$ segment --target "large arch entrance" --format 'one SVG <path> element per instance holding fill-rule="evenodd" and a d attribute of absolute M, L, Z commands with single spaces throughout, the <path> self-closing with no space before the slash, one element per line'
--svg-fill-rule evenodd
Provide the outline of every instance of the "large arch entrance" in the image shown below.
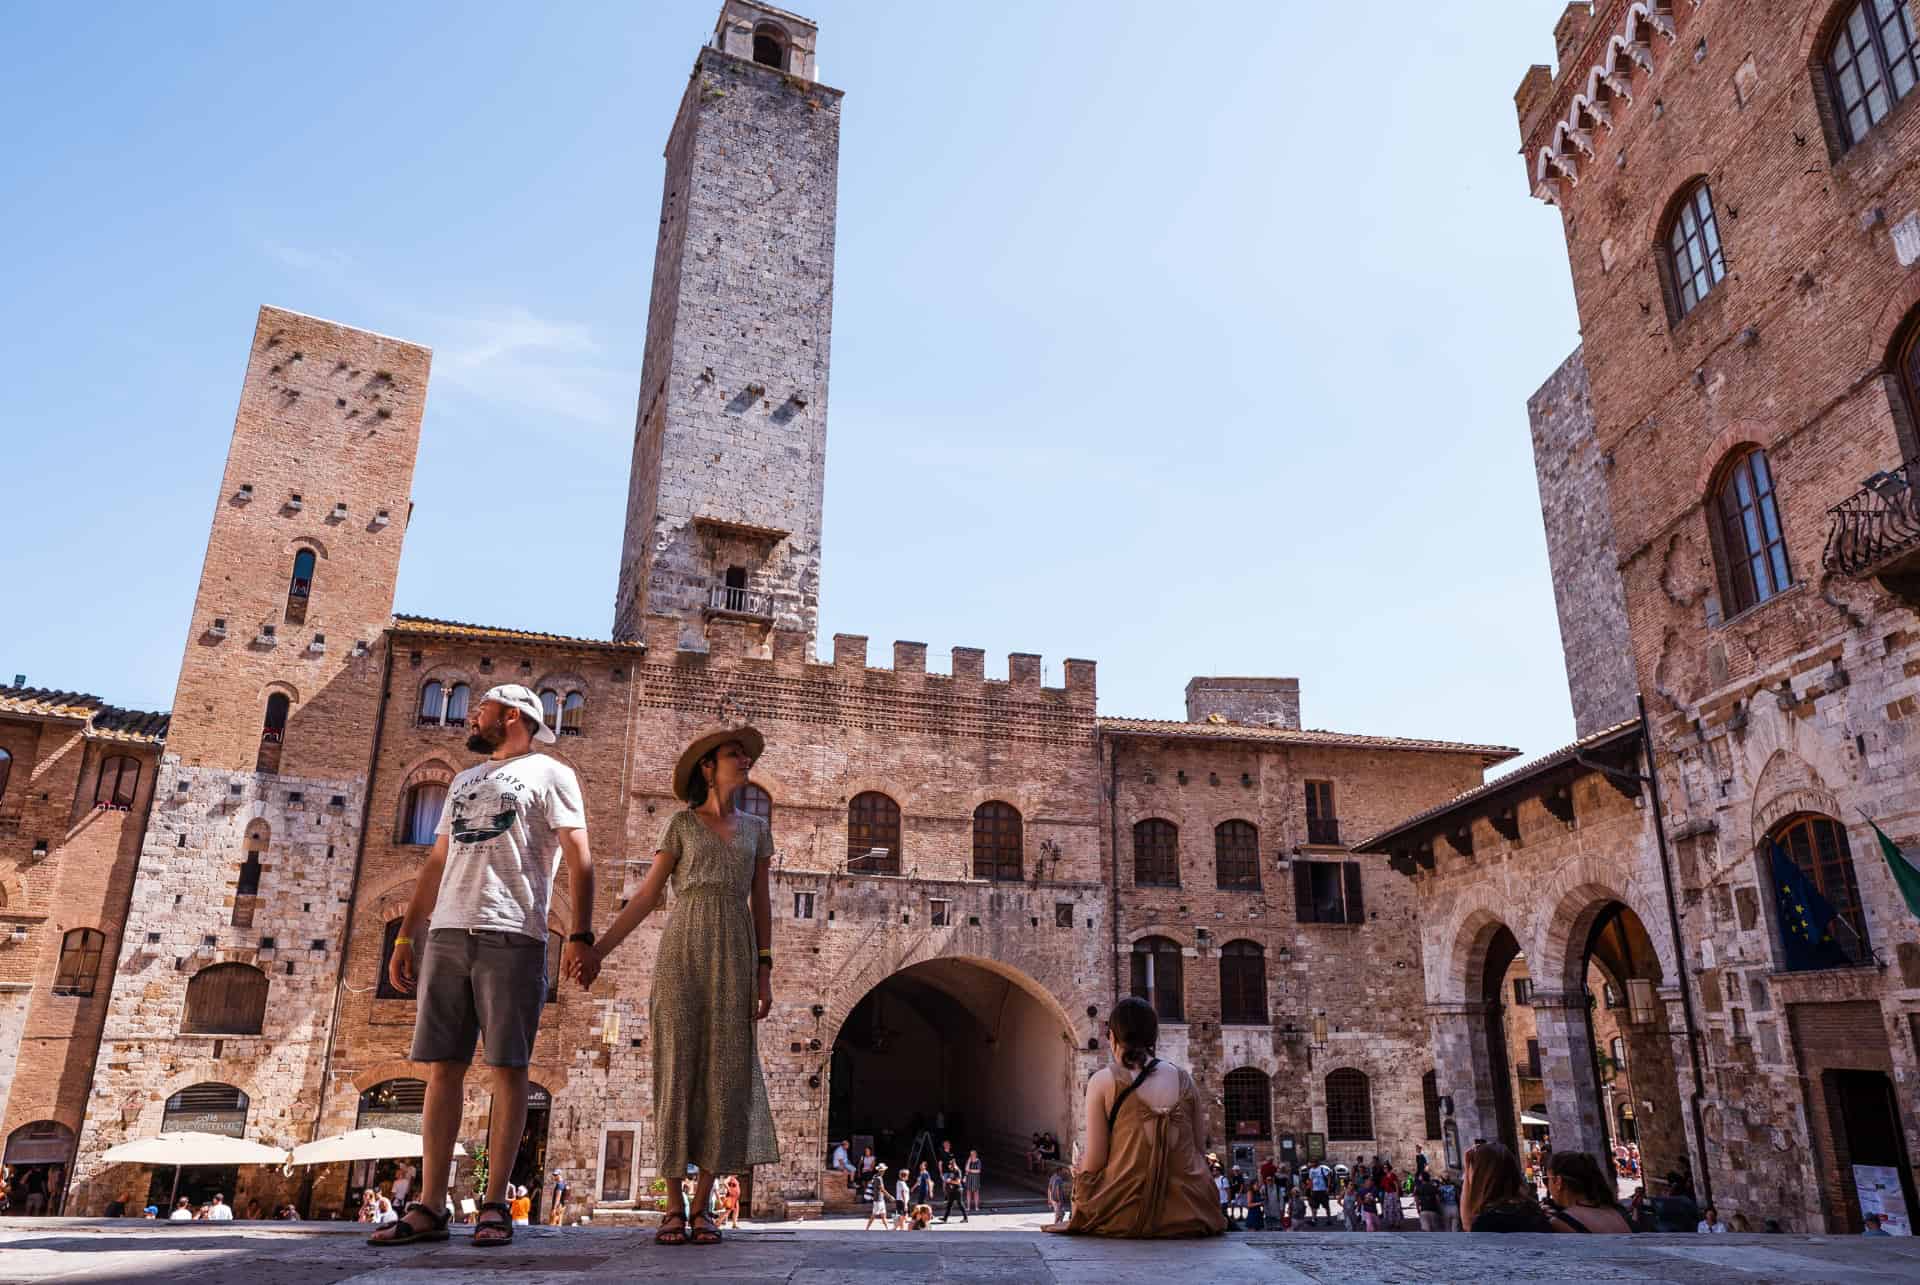
<path fill-rule="evenodd" d="M 882 980 L 852 1007 L 833 1041 L 828 1098 L 828 1139 L 851 1139 L 854 1158 L 869 1144 L 879 1160 L 893 1167 L 915 1158 L 914 1143 L 924 1138 L 936 1149 L 948 1140 L 962 1160 L 969 1149 L 979 1149 L 990 1178 L 1024 1180 L 1031 1135 L 1048 1131 L 1062 1141 L 1064 1160 L 1075 1138 L 1076 1050 L 1066 1018 L 1050 994 L 1018 970 L 987 960 L 945 958 L 912 965 Z"/>

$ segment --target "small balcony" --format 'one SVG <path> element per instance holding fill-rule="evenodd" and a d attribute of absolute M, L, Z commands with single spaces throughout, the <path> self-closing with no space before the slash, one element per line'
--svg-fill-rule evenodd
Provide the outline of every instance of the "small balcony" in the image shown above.
<path fill-rule="evenodd" d="M 1920 498 L 1912 488 L 1916 461 L 1908 460 L 1891 472 L 1879 472 L 1864 480 L 1860 490 L 1830 510 L 1830 531 L 1822 562 L 1830 571 L 1857 579 L 1878 578 L 1888 591 L 1910 604 L 1920 602 Z"/>
<path fill-rule="evenodd" d="M 772 621 L 774 613 L 771 593 L 720 583 L 711 585 L 707 609 L 707 614 L 762 621 Z"/>

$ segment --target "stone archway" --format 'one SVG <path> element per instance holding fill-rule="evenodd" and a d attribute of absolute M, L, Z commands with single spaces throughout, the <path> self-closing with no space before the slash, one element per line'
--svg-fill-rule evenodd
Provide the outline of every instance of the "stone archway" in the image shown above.
<path fill-rule="evenodd" d="M 990 1175 L 1021 1176 L 1031 1134 L 1049 1130 L 1063 1143 L 1063 1160 L 1070 1156 L 1084 1080 L 1083 1051 L 1077 1044 L 1073 1026 L 1055 996 L 1020 970 L 992 959 L 947 955 L 906 965 L 854 995 L 844 1012 L 835 1014 L 825 1109 L 829 1140 L 871 1138 L 878 1158 L 891 1166 L 906 1162 L 923 1130 L 938 1141 L 950 1139 L 962 1159 L 969 1148 L 978 1149 Z"/>

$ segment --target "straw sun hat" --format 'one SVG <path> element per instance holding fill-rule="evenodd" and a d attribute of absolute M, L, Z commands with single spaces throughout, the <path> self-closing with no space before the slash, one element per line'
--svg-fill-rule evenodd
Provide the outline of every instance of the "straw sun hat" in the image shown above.
<path fill-rule="evenodd" d="M 764 750 L 764 738 L 756 728 L 744 725 L 709 732 L 693 740 L 680 755 L 673 773 L 673 789 L 675 797 L 683 802 L 687 800 L 690 782 L 700 760 L 713 750 L 729 742 L 739 741 L 751 758 L 758 760 Z"/>

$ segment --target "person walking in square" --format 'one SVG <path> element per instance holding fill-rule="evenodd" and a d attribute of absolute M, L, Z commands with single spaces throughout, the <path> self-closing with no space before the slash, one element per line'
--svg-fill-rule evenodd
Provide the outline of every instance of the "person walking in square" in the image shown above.
<path fill-rule="evenodd" d="M 698 1168 L 691 1223 L 665 1218 L 655 1240 L 663 1244 L 718 1245 L 723 1236 L 705 1209 L 714 1176 L 778 1162 L 779 1150 L 757 1045 L 756 1024 L 771 1012 L 773 962 L 769 873 L 773 842 L 768 821 L 735 808 L 765 741 L 756 729 L 744 726 L 709 732 L 685 747 L 673 771 L 673 793 L 688 806 L 672 818 L 641 887 L 582 964 L 580 981 L 589 986 L 605 958 L 662 903 L 670 883 L 675 897 L 655 958 L 649 1014 L 659 1173 L 679 1173 L 690 1163 Z"/>
<path fill-rule="evenodd" d="M 980 1212 L 983 1165 L 977 1150 L 970 1150 L 964 1169 L 966 1185 L 967 1207 L 970 1212 Z"/>
<path fill-rule="evenodd" d="M 963 1174 L 957 1161 L 950 1153 L 941 1163 L 941 1175 L 945 1196 L 945 1208 L 939 1221 L 945 1223 L 958 1206 L 964 1224 L 969 1221 L 965 1203 Z"/>
<path fill-rule="evenodd" d="M 488 1147 L 496 1158 L 516 1155 L 525 1129 L 529 1085 L 528 1068 L 548 987 L 547 958 L 550 893 L 563 853 L 568 863 L 572 920 L 561 961 L 562 972 L 574 975 L 593 945 L 594 874 L 581 787 L 573 768 L 536 748 L 557 741 L 535 693 L 522 684 L 505 684 L 488 690 L 472 717 L 467 748 L 487 758 L 453 778 L 428 856 L 394 941 L 388 980 L 402 993 L 418 995 L 411 1060 L 428 1063 L 419 1198 L 394 1222 L 368 1237 L 378 1247 L 447 1239 L 447 1183 L 469 1065 L 480 1040 L 494 1081 Z M 471 1243 L 478 1247 L 498 1247 L 513 1241 L 508 1164 L 492 1165 Z M 416 964 L 415 940 L 425 930 L 427 943 Z"/>

